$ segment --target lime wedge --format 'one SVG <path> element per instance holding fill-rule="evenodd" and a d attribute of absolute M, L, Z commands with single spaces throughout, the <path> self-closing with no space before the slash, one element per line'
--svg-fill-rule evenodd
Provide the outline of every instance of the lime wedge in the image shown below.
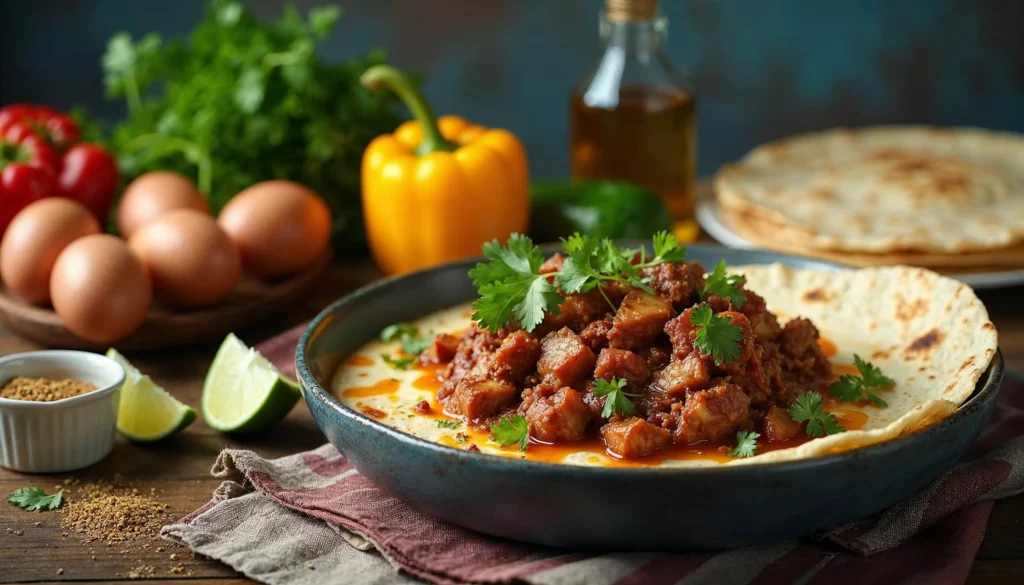
<path fill-rule="evenodd" d="M 297 384 L 283 376 L 279 370 L 256 351 L 248 347 L 233 334 L 229 334 L 220 347 L 204 382 L 201 407 L 204 418 L 210 427 L 223 432 L 251 432 L 268 428 L 283 418 L 292 408 L 300 397 L 301 392 Z"/>
<path fill-rule="evenodd" d="M 137 442 L 151 442 L 160 440 L 175 434 L 191 424 L 196 419 L 196 411 L 179 401 L 132 365 L 126 358 L 112 348 L 107 351 L 106 356 L 121 365 L 125 371 L 125 381 L 121 390 L 117 420 L 117 430 L 127 439 Z"/>

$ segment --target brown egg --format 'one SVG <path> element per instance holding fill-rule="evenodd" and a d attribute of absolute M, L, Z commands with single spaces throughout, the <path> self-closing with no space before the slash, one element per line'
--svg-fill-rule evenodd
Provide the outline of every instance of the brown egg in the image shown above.
<path fill-rule="evenodd" d="M 191 209 L 209 214 L 209 207 L 203 195 L 189 179 L 177 173 L 166 171 L 154 171 L 140 176 L 131 182 L 126 189 L 120 201 L 117 212 L 117 224 L 120 235 L 128 240 L 140 227 L 170 211 L 178 209 Z"/>
<path fill-rule="evenodd" d="M 53 268 L 50 281 L 51 298 L 55 310 L 67 328 L 82 339 L 99 344 L 110 344 L 126 336 L 138 328 L 148 313 L 152 298 L 150 279 L 144 265 L 123 240 L 109 234 L 96 234 L 83 237 L 71 243 L 59 255 Z"/>
<path fill-rule="evenodd" d="M 6 286 L 15 294 L 28 302 L 43 305 L 50 301 L 50 276 L 57 257 L 72 241 L 84 236 L 101 232 L 101 226 L 89 210 L 76 201 L 63 198 L 47 198 L 35 202 L 21 210 L 14 218 L 6 231 L 0 244 L 0 274 Z"/>
<path fill-rule="evenodd" d="M 219 215 L 218 222 L 240 250 L 245 271 L 262 278 L 275 278 L 295 273 L 307 268 L 326 252 L 330 242 L 332 220 L 329 209 L 321 197 L 310 189 L 291 181 L 273 180 L 255 184 L 239 193 L 226 205 Z"/>
<path fill-rule="evenodd" d="M 175 210 L 140 228 L 129 241 L 130 246 L 146 265 L 152 279 L 155 296 L 166 303 L 184 307 L 197 307 L 213 304 L 225 298 L 235 287 L 240 279 L 242 267 L 240 254 L 226 234 L 212 217 L 194 210 Z"/>

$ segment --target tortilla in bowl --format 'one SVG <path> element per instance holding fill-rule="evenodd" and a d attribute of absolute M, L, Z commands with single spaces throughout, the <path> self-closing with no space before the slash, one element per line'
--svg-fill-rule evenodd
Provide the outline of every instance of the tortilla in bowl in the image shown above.
<path fill-rule="evenodd" d="M 582 316 L 577 305 L 548 317 L 530 334 L 514 328 L 489 333 L 473 323 L 470 303 L 439 310 L 404 325 L 436 340 L 420 358 L 395 365 L 402 354 L 400 342 L 374 340 L 360 347 L 331 378 L 330 391 L 343 404 L 402 432 L 453 448 L 530 461 L 606 467 L 700 467 L 780 462 L 844 452 L 910 434 L 944 419 L 969 397 L 995 355 L 998 337 L 983 305 L 969 287 L 921 268 L 893 267 L 838 271 L 792 268 L 782 264 L 734 266 L 728 272 L 744 276 L 747 310 L 715 297 L 702 298 L 696 289 L 675 301 L 633 290 L 620 295 L 615 311 L 596 298 L 593 315 Z M 717 314 L 745 320 L 752 354 L 744 366 L 717 364 L 705 354 L 701 363 L 682 353 L 670 331 L 689 309 L 709 303 L 718 306 Z M 615 330 L 629 326 L 620 315 L 633 297 L 663 301 L 669 310 L 647 342 L 617 338 Z M 878 403 L 863 398 L 843 403 L 829 391 L 841 376 L 858 377 L 854 355 L 894 381 L 875 393 Z M 792 409 L 798 395 L 815 392 L 843 431 L 812 438 L 805 423 L 794 425 Z M 597 396 L 597 378 L 615 379 L 632 378 L 622 391 L 634 405 L 629 412 L 608 412 L 608 396 Z M 690 264 L 690 270 L 670 271 L 652 281 L 656 292 L 676 291 L 692 278 L 699 287 L 705 282 L 704 267 Z M 560 378 L 543 365 L 548 354 L 579 350 L 584 373 Z M 526 443 L 502 445 L 494 429 L 518 416 L 529 432 Z M 676 387 L 664 381 L 671 370 L 684 364 L 708 370 L 701 381 Z M 495 364 L 506 351 L 519 351 L 518 373 L 506 379 Z M 741 433 L 757 433 L 755 451 L 737 453 Z M 436 339 L 447 338 L 449 357 L 438 360 Z M 750 387 L 753 374 L 782 369 L 762 376 L 768 382 Z M 650 358 L 656 350 L 667 354 L 660 360 Z M 575 367 L 576 353 L 562 366 Z M 496 404 L 481 405 L 495 395 Z"/>
<path fill-rule="evenodd" d="M 961 458 L 978 436 L 993 407 L 1004 367 L 997 354 L 979 380 L 974 394 L 950 415 L 933 422 L 925 415 L 891 433 L 895 438 L 842 451 L 766 460 L 783 449 L 769 450 L 758 440 L 765 454 L 737 461 L 719 448 L 735 447 L 735 438 L 706 452 L 699 446 L 671 446 L 638 460 L 612 456 L 594 435 L 569 443 L 546 445 L 531 440 L 526 451 L 492 444 L 489 431 L 448 414 L 436 399 L 440 367 L 409 364 L 409 370 L 395 370 L 379 355 L 386 351 L 394 364 L 403 357 L 395 343 L 372 342 L 388 326 L 400 322 L 420 324 L 423 335 L 442 331 L 445 311 L 457 329 L 471 319 L 463 307 L 479 293 L 467 274 L 480 260 L 466 260 L 374 283 L 333 303 L 310 323 L 296 351 L 296 370 L 309 410 L 327 438 L 361 475 L 430 515 L 479 532 L 543 545 L 576 549 L 693 551 L 739 547 L 809 534 L 876 513 L 926 485 Z M 825 280 L 844 273 L 835 265 L 799 257 L 697 244 L 687 247 L 686 256 L 710 268 L 720 259 L 750 274 L 750 288 L 755 291 L 755 267 L 769 281 L 797 288 L 797 278 L 781 275 L 811 270 Z M 914 376 L 910 369 L 895 370 L 870 354 L 884 347 L 841 346 L 849 339 L 823 326 L 822 336 L 836 335 L 837 352 L 829 355 L 837 374 L 846 373 L 854 351 L 897 378 Z M 761 291 L 782 323 L 800 316 L 772 307 L 777 295 Z M 387 387 L 419 382 L 415 395 L 404 398 Z M 829 297 L 815 286 L 789 295 L 797 304 L 806 292 L 813 299 Z M 874 430 L 870 411 L 862 427 L 832 437 Z M 669 461 L 689 450 L 698 464 Z M 894 404 L 901 380 L 895 388 L 877 393 Z M 418 422 L 423 432 L 394 423 L 399 419 Z M 356 388 L 365 396 L 337 398 L 343 391 Z M 343 372 L 351 372 L 356 385 L 342 384 Z M 414 410 L 425 399 L 430 410 L 425 415 Z M 810 439 L 794 447 L 807 448 L 824 439 Z M 582 462 L 567 460 L 572 452 L 590 461 Z M 940 295 L 955 296 L 957 292 L 934 287 Z M 896 312 L 873 311 L 878 320 Z M 958 303 L 971 306 L 965 291 Z M 543 246 L 546 255 L 561 247 Z M 454 429 L 439 427 L 438 422 L 456 425 Z M 759 266 L 782 262 L 781 268 Z M 480 452 L 469 447 L 478 441 Z M 637 242 L 615 242 L 630 247 Z"/>

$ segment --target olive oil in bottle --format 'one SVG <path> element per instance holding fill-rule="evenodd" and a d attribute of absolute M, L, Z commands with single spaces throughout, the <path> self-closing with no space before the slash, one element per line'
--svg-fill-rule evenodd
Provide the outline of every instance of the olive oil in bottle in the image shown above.
<path fill-rule="evenodd" d="M 570 100 L 570 158 L 573 180 L 594 179 L 623 180 L 646 187 L 659 196 L 677 222 L 694 225 L 696 154 L 696 122 L 695 99 L 690 85 L 672 64 L 661 44 L 668 22 L 657 14 L 657 2 L 653 0 L 607 0 L 601 21 L 602 51 L 596 62 L 573 91 Z"/>

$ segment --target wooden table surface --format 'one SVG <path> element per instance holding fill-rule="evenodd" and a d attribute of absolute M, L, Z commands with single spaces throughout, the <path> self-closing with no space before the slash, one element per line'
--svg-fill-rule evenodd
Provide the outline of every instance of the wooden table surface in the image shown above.
<path fill-rule="evenodd" d="M 238 440 L 209 429 L 200 419 L 178 436 L 156 445 L 134 445 L 118 437 L 113 453 L 98 465 L 75 473 L 50 476 L 26 475 L 0 469 L 0 497 L 18 488 L 37 485 L 49 489 L 69 476 L 85 481 L 112 478 L 116 472 L 134 481 L 143 494 L 156 487 L 160 501 L 169 504 L 171 517 L 178 518 L 206 503 L 218 482 L 208 474 L 217 453 L 225 447 L 252 449 L 269 458 L 314 448 L 325 441 L 302 401 L 281 424 L 260 436 Z M 186 578 L 195 581 L 224 584 L 248 581 L 219 562 L 193 557 L 188 550 L 156 540 L 142 540 L 108 547 L 101 543 L 86 544 L 79 535 L 62 536 L 59 513 L 29 513 L 7 504 L 0 505 L 0 582 L 103 581 L 127 580 L 131 572 L 142 566 L 152 567 L 152 573 L 143 578 L 162 581 Z M 973 585 L 1024 583 L 1024 495 L 997 502 L 969 581 Z M 200 402 L 201 384 L 218 344 L 159 353 L 130 355 L 130 359 L 181 400 L 197 408 Z M 315 294 L 285 314 L 259 323 L 249 330 L 236 332 L 251 345 L 306 319 L 337 298 L 378 276 L 376 269 L 366 264 L 350 265 L 336 264 L 325 274 Z M 981 294 L 1000 333 L 1000 344 L 1009 365 L 1024 369 L 1024 306 L 1020 302 L 1024 287 Z M 0 356 L 38 348 L 0 327 Z M 182 561 L 184 572 L 176 575 L 168 572 Z"/>

